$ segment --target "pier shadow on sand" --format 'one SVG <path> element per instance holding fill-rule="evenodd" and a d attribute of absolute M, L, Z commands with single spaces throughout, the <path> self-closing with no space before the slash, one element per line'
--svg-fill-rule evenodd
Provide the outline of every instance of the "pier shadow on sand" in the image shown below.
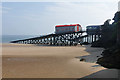
<path fill-rule="evenodd" d="M 59 46 L 63 47 L 67 47 L 65 46 L 57 45 L 53 45 L 41 44 L 35 44 L 35 46 L 41 46 L 52 47 L 61 47 Z"/>
<path fill-rule="evenodd" d="M 87 76 L 81 78 L 88 78 L 88 80 L 90 79 L 91 80 L 91 79 L 98 80 L 119 80 L 117 79 L 118 77 L 118 70 L 116 69 L 106 69 L 99 71 L 91 74 Z M 102 48 L 96 48 L 92 47 L 89 45 L 84 45 L 85 49 L 84 51 L 85 51 L 89 53 L 89 55 L 81 56 L 74 57 L 77 58 L 81 60 L 81 59 L 85 59 L 82 61 L 92 63 L 96 63 L 97 59 L 103 56 L 101 54 L 104 49 Z M 94 65 L 90 67 L 102 67 L 98 64 Z"/>
<path fill-rule="evenodd" d="M 98 58 L 102 57 L 102 55 L 101 54 L 104 49 L 102 48 L 94 48 L 89 45 L 84 45 L 85 49 L 84 51 L 88 52 L 89 54 L 90 55 L 81 56 L 77 56 L 74 58 L 81 59 L 85 59 L 83 61 L 87 62 L 94 63 L 96 62 Z"/>

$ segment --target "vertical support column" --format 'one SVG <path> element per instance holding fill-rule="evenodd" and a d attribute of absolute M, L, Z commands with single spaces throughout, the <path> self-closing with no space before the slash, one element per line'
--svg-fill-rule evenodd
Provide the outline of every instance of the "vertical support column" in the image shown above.
<path fill-rule="evenodd" d="M 92 35 L 90 35 L 90 43 L 92 43 Z"/>
<path fill-rule="evenodd" d="M 46 44 L 49 44 L 49 40 L 47 36 L 46 40 L 47 38 Z"/>
<path fill-rule="evenodd" d="M 46 44 L 46 38 L 44 38 L 44 44 Z"/>
<path fill-rule="evenodd" d="M 87 37 L 85 37 L 85 42 L 87 42 Z"/>
<path fill-rule="evenodd" d="M 38 44 L 38 40 L 36 38 L 35 43 L 36 44 Z"/>
<path fill-rule="evenodd" d="M 38 44 L 40 44 L 40 39 L 38 39 Z"/>
<path fill-rule="evenodd" d="M 95 39 L 94 37 L 95 41 L 97 41 L 96 38 L 96 33 L 95 35 Z"/>
<path fill-rule="evenodd" d="M 43 44 L 43 38 L 41 38 L 41 44 Z"/>
<path fill-rule="evenodd" d="M 55 36 L 53 36 L 53 45 L 55 45 Z"/>
<path fill-rule="evenodd" d="M 23 44 L 25 44 L 25 41 L 23 41 Z"/>
<path fill-rule="evenodd" d="M 78 38 L 80 39 L 78 40 L 80 44 L 81 42 L 81 38 L 80 40 L 81 35 L 80 33 Z"/>
<path fill-rule="evenodd" d="M 45 45 L 45 38 L 43 38 L 43 42 Z"/>
<path fill-rule="evenodd" d="M 84 42 L 86 42 L 86 38 L 84 36 Z"/>
<path fill-rule="evenodd" d="M 87 41 L 89 44 L 89 36 L 87 36 Z"/>
<path fill-rule="evenodd" d="M 35 38 L 35 44 L 37 44 L 37 40 Z"/>
<path fill-rule="evenodd" d="M 28 44 L 31 44 L 30 41 L 31 40 L 28 40 Z"/>
<path fill-rule="evenodd" d="M 58 36 L 60 37 L 59 42 L 61 43 L 59 43 L 61 47 L 62 43 L 62 35 Z"/>
<path fill-rule="evenodd" d="M 72 44 L 71 33 L 70 36 L 70 47 Z"/>
<path fill-rule="evenodd" d="M 94 35 L 92 35 L 92 44 L 94 41 Z"/>
<path fill-rule="evenodd" d="M 30 44 L 32 44 L 32 40 L 30 40 Z"/>
<path fill-rule="evenodd" d="M 43 38 L 41 38 L 41 44 L 43 44 Z"/>
<path fill-rule="evenodd" d="M 32 39 L 32 44 L 34 44 L 34 41 Z"/>
<path fill-rule="evenodd" d="M 37 39 L 38 42 L 36 43 L 40 44 L 40 39 Z"/>
<path fill-rule="evenodd" d="M 41 39 L 39 39 L 39 44 L 41 44 Z"/>
<path fill-rule="evenodd" d="M 100 35 L 98 33 L 98 41 L 100 39 Z"/>
<path fill-rule="evenodd" d="M 50 36 L 50 45 L 52 45 L 52 36 Z"/>
<path fill-rule="evenodd" d="M 65 46 L 67 46 L 66 41 L 66 33 L 64 36 L 64 42 Z"/>
<path fill-rule="evenodd" d="M 55 42 L 58 47 L 58 34 L 55 38 Z"/>
<path fill-rule="evenodd" d="M 68 47 L 68 34 L 66 34 L 65 38 L 66 36 L 66 44 Z"/>

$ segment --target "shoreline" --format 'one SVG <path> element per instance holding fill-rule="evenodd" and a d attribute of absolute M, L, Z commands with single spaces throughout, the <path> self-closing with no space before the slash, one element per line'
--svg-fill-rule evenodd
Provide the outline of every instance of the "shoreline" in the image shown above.
<path fill-rule="evenodd" d="M 94 57 L 98 55 L 102 49 L 98 48 L 92 48 L 88 45 L 89 46 L 57 46 L 59 47 L 53 46 L 38 46 L 27 44 L 2 44 L 3 56 L 3 66 L 3 78 L 75 78 L 92 77 L 102 78 L 100 77 L 107 78 L 115 78 L 118 76 L 105 74 L 106 70 L 108 71 L 106 72 L 110 74 L 114 73 L 117 74 L 116 71 L 117 70 L 109 70 L 105 68 L 100 66 L 94 62 L 91 63 L 91 60 L 97 60 Z M 97 72 L 105 70 L 103 73 L 96 76 L 88 76 Z M 86 58 L 86 62 L 80 62 L 80 57 L 82 57 Z M 112 73 L 110 73 L 111 71 Z"/>

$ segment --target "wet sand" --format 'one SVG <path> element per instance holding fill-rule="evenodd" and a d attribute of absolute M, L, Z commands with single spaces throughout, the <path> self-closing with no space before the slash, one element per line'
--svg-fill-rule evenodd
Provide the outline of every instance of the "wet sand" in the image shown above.
<path fill-rule="evenodd" d="M 40 46 L 24 44 L 3 44 L 2 47 L 2 77 L 5 78 L 86 78 L 90 77 L 101 78 L 116 78 L 117 76 L 117 70 L 112 69 L 112 70 L 107 69 L 102 67 L 95 63 L 95 62 L 97 58 L 96 56 L 99 56 L 103 49 L 96 48 L 92 48 L 89 46 L 73 46 L 69 47 L 47 46 Z M 80 62 L 80 58 L 81 56 L 85 58 L 86 60 L 86 62 Z M 102 70 L 102 74 L 101 72 Z"/>

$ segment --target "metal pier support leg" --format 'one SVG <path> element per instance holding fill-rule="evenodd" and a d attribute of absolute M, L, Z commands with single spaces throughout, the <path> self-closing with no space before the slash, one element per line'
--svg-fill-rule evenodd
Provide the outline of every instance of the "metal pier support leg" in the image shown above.
<path fill-rule="evenodd" d="M 87 35 L 87 44 L 89 41 L 89 37 Z"/>
<path fill-rule="evenodd" d="M 86 41 L 86 36 L 85 38 L 85 43 Z"/>
<path fill-rule="evenodd" d="M 45 44 L 45 37 L 43 40 L 43 44 Z"/>
<path fill-rule="evenodd" d="M 95 37 L 95 41 L 97 41 L 96 38 L 96 34 Z"/>
<path fill-rule="evenodd" d="M 55 45 L 55 36 L 53 36 L 53 45 Z"/>
<path fill-rule="evenodd" d="M 52 35 L 50 38 L 50 45 L 52 45 Z"/>
<path fill-rule="evenodd" d="M 94 38 L 93 40 L 93 34 L 92 37 L 92 44 L 93 42 Z"/>
<path fill-rule="evenodd" d="M 46 42 L 47 46 L 49 44 L 49 40 L 47 36 L 46 40 L 47 38 Z"/>

